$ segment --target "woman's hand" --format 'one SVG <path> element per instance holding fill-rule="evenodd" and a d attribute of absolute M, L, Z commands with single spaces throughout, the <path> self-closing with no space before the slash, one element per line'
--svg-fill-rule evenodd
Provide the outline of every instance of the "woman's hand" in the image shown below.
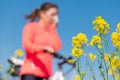
<path fill-rule="evenodd" d="M 56 25 L 59 21 L 58 15 L 55 15 L 54 18 L 54 23 L 56 23 Z"/>
<path fill-rule="evenodd" d="M 48 46 L 44 48 L 44 50 L 50 53 L 54 53 L 56 51 L 54 49 Z"/>
<path fill-rule="evenodd" d="M 53 27 L 57 27 L 57 25 L 59 21 L 58 15 L 55 15 L 53 18 L 53 23 L 50 25 Z"/>

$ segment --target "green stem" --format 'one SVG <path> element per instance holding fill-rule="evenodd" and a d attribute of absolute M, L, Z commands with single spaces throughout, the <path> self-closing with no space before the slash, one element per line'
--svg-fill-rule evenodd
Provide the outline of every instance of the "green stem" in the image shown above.
<path fill-rule="evenodd" d="M 99 68 L 100 73 L 102 76 L 103 80 L 106 80 L 104 74 L 102 72 L 101 68 Z"/>
<path fill-rule="evenodd" d="M 106 46 L 109 51 L 110 54 L 112 52 L 110 48 L 107 40 L 105 36 L 105 42 Z"/>
<path fill-rule="evenodd" d="M 12 65 L 9 72 L 8 72 L 7 76 L 7 80 L 10 80 L 10 76 L 12 73 L 15 66 L 16 65 Z"/>
<path fill-rule="evenodd" d="M 107 54 L 108 52 L 108 48 L 107 43 L 106 36 L 104 36 L 104 45 L 106 49 Z"/>
<path fill-rule="evenodd" d="M 80 70 L 80 74 L 82 69 L 81 64 L 81 60 L 79 60 Z M 83 75 L 81 75 L 82 80 L 83 80 Z M 80 58 L 79 57 L 79 59 L 80 59 Z"/>
<path fill-rule="evenodd" d="M 103 80 L 105 80 L 104 73 L 103 75 L 101 68 L 102 68 L 102 64 L 103 63 L 99 63 L 99 59 L 98 61 L 98 64 L 100 64 L 99 68 L 100 73 L 102 76 Z"/>
<path fill-rule="evenodd" d="M 114 72 L 112 75 L 114 80 L 116 80 L 115 77 Z M 112 70 L 113 70 L 113 69 L 112 68 Z"/>
<path fill-rule="evenodd" d="M 102 55 L 102 53 L 97 47 L 97 45 L 95 45 L 95 47 L 100 54 Z"/>
<path fill-rule="evenodd" d="M 106 76 L 107 80 L 108 80 L 108 69 L 106 64 L 104 60 L 104 63 L 106 71 Z"/>
<path fill-rule="evenodd" d="M 101 34 L 100 35 L 101 39 L 103 40 L 103 38 Z M 102 53 L 104 51 L 102 47 Z M 103 47 L 103 41 L 102 44 L 101 44 Z"/>
<path fill-rule="evenodd" d="M 96 80 L 93 70 L 92 66 L 90 64 L 89 67 L 90 65 L 90 70 L 92 74 L 93 79 Z"/>
<path fill-rule="evenodd" d="M 105 68 L 106 76 L 106 80 L 108 80 L 108 69 L 106 64 L 104 60 L 104 57 L 105 53 L 103 51 L 104 51 L 102 47 L 102 52 L 103 53 L 102 57 L 103 55 L 103 60 Z M 101 37 L 104 43 L 101 44 L 104 45 L 105 48 L 107 53 L 108 53 L 108 48 L 106 42 L 107 41 L 105 36 L 103 34 L 103 39 L 101 35 Z"/>
<path fill-rule="evenodd" d="M 101 68 L 99 68 L 99 70 L 103 78 L 103 80 L 106 80 L 105 77 L 104 73 L 103 75 L 102 72 Z M 98 49 L 96 45 L 95 46 L 99 53 L 103 56 L 104 54 Z M 102 63 L 103 62 L 99 63 L 102 64 Z"/>
<path fill-rule="evenodd" d="M 81 71 L 79 61 L 78 57 L 77 59 L 78 67 L 78 72 L 80 76 L 80 79 L 83 80 L 83 79 L 81 75 Z"/>
<path fill-rule="evenodd" d="M 113 74 L 112 72 L 112 76 L 114 80 L 116 80 L 115 77 L 114 72 Z M 112 71 L 113 72 L 113 70 L 111 66 L 110 67 Z M 109 60 L 110 65 L 111 63 L 109 58 Z"/>
<path fill-rule="evenodd" d="M 105 61 L 104 60 L 105 53 L 103 52 L 103 62 L 104 62 L 105 72 L 106 72 L 106 78 L 108 80 L 108 70 Z M 104 45 L 105 48 L 107 53 L 108 53 L 108 49 L 106 45 L 105 39 L 106 40 L 106 37 L 103 35 L 102 41 L 103 40 L 103 42 L 102 45 Z M 102 51 L 104 51 L 102 50 Z M 102 48 L 103 49 L 103 48 Z"/>

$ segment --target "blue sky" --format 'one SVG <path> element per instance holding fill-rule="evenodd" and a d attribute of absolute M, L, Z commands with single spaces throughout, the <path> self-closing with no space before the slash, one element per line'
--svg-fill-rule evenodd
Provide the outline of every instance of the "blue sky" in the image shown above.
<path fill-rule="evenodd" d="M 5 67 L 4 72 L 4 74 L 6 70 L 8 66 L 9 66 L 7 62 L 7 58 L 13 55 L 13 52 L 17 49 L 22 48 L 21 43 L 22 30 L 27 21 L 24 20 L 24 15 L 27 14 L 31 13 L 35 8 L 39 7 L 42 3 L 47 2 L 52 2 L 57 4 L 58 5 L 60 14 L 59 13 L 60 22 L 58 27 L 58 31 L 62 41 L 63 45 L 62 50 L 59 52 L 63 55 L 67 57 L 70 55 L 72 47 L 71 44 L 72 40 L 72 36 L 76 35 L 77 33 L 81 32 L 85 33 L 88 37 L 88 39 L 91 39 L 92 35 L 93 35 L 97 32 L 92 30 L 94 29 L 93 28 L 92 21 L 95 17 L 100 15 L 101 16 L 109 23 L 110 23 L 111 28 L 111 32 L 114 31 L 117 23 L 120 22 L 120 0 L 11 0 L 0 0 L 0 64 L 1 64 Z M 55 59 L 53 63 L 54 72 L 57 68 L 56 63 L 60 60 Z M 88 49 L 87 48 L 87 52 L 95 52 L 94 48 Z M 67 65 L 65 65 L 64 70 L 67 71 L 67 67 L 70 67 Z"/>

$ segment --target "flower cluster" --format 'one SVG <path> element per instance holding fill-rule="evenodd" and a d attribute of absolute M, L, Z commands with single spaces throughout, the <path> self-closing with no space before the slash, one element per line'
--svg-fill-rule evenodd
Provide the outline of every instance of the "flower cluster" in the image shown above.
<path fill-rule="evenodd" d="M 97 56 L 92 53 L 90 53 L 89 56 L 92 61 L 94 61 L 95 60 Z"/>
<path fill-rule="evenodd" d="M 98 34 L 102 34 L 107 35 L 109 32 L 110 28 L 108 23 L 100 16 L 98 16 L 98 18 L 97 16 L 93 22 L 94 27 L 95 28 L 93 29 L 98 31 Z"/>
<path fill-rule="evenodd" d="M 15 55 L 18 56 L 22 57 L 24 55 L 22 50 L 20 49 L 19 49 L 15 51 Z"/>
<path fill-rule="evenodd" d="M 120 61 L 119 56 L 120 58 L 119 54 L 120 48 L 120 23 L 117 24 L 117 26 L 116 31 L 112 33 L 111 38 L 111 40 L 114 46 L 115 46 L 115 50 L 113 49 L 111 49 L 111 43 L 110 45 L 108 40 L 107 42 L 107 36 L 110 30 L 110 27 L 108 23 L 100 16 L 98 16 L 98 18 L 97 16 L 93 22 L 94 27 L 94 31 L 95 29 L 98 33 L 95 35 L 94 35 L 90 41 L 90 45 L 95 47 L 97 51 L 97 55 L 96 55 L 92 53 L 88 53 L 90 54 L 85 53 L 83 48 L 84 48 L 84 44 L 87 44 L 88 40 L 85 34 L 81 33 L 79 33 L 76 37 L 75 35 L 72 39 L 72 43 L 73 47 L 71 55 L 78 59 L 76 61 L 72 60 L 68 62 L 72 63 L 76 62 L 77 64 L 78 71 L 80 79 L 81 80 L 83 80 L 85 76 L 84 77 L 81 73 L 81 71 L 83 72 L 81 67 L 82 67 L 80 63 L 80 59 L 77 58 L 79 58 L 83 59 L 80 57 L 88 58 L 89 56 L 90 60 L 90 62 L 87 58 L 86 61 L 86 65 L 88 66 L 91 73 L 91 75 L 93 79 L 93 80 L 97 80 L 97 79 L 94 73 L 94 69 L 92 67 L 92 63 L 96 58 L 98 65 L 99 75 L 101 76 L 102 80 L 108 80 L 112 78 L 110 76 L 114 77 L 113 78 L 113 80 L 120 80 Z M 77 77 L 76 80 L 79 80 Z M 86 56 L 81 56 L 84 55 Z M 110 73 L 111 75 L 108 74 Z M 84 54 L 82 53 L 84 52 L 84 53 Z M 84 64 L 83 62 L 82 64 Z"/>
<path fill-rule="evenodd" d="M 116 33 L 118 32 L 113 32 L 111 36 L 111 39 L 115 47 L 116 46 L 119 50 L 120 48 L 120 34 Z"/>
<path fill-rule="evenodd" d="M 90 42 L 90 44 L 91 46 L 98 45 L 98 48 L 102 48 L 102 44 L 101 46 L 102 42 L 102 40 L 100 36 L 96 35 L 94 36 L 93 36 Z"/>
<path fill-rule="evenodd" d="M 105 62 L 109 61 L 110 57 L 110 56 L 111 55 L 106 53 L 104 56 L 104 60 Z"/>
<path fill-rule="evenodd" d="M 75 35 L 72 39 L 72 43 L 73 47 L 71 55 L 77 58 L 78 58 L 83 54 L 83 50 L 82 50 L 85 43 L 86 45 L 88 40 L 85 34 L 81 33 L 79 33 L 79 35 L 78 33 L 76 37 Z"/>
<path fill-rule="evenodd" d="M 118 69 L 120 69 L 120 61 L 118 56 L 115 56 L 111 58 L 110 61 L 110 74 L 116 73 L 114 72 Z"/>
<path fill-rule="evenodd" d="M 71 55 L 77 58 L 78 58 L 83 54 L 83 50 L 76 47 L 73 47 L 72 52 L 72 54 Z"/>
<path fill-rule="evenodd" d="M 81 48 L 84 43 L 87 43 L 88 40 L 85 34 L 81 33 L 79 33 L 79 35 L 78 33 L 76 37 L 75 35 L 72 39 L 72 45 L 75 46 L 81 46 Z"/>
<path fill-rule="evenodd" d="M 113 32 L 111 36 L 111 38 L 113 45 L 117 47 L 119 50 L 120 48 L 120 23 L 118 23 L 116 30 L 116 32 Z"/>

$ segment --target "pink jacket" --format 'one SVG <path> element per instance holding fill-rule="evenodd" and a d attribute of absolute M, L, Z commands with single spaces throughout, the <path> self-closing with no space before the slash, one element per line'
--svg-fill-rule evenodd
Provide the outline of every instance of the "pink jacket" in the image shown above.
<path fill-rule="evenodd" d="M 39 26 L 36 22 L 30 22 L 26 24 L 23 30 L 22 42 L 23 48 L 24 48 L 26 52 L 26 56 L 24 61 L 24 65 L 23 63 L 21 70 L 20 75 L 28 74 L 32 74 L 39 77 L 43 77 L 47 78 L 52 75 L 52 63 L 53 57 L 52 55 L 48 53 L 43 51 L 44 47 L 49 46 L 51 47 L 56 51 L 60 50 L 62 46 L 61 41 L 58 34 L 56 30 L 56 27 L 51 26 L 47 27 L 43 27 L 43 28 Z"/>

